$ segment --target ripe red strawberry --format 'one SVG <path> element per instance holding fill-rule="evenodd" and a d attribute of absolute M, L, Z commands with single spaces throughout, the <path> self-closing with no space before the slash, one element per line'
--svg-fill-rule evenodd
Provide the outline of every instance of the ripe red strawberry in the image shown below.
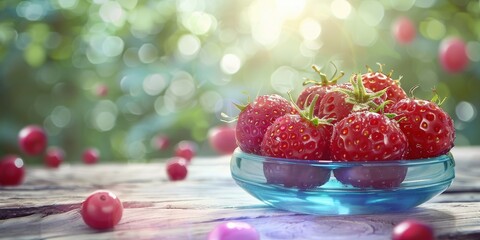
<path fill-rule="evenodd" d="M 275 94 L 271 95 L 263 95 L 258 97 L 252 102 L 245 106 L 238 106 L 241 110 L 237 120 L 236 133 L 235 132 L 237 144 L 243 152 L 256 154 L 260 154 L 260 145 L 267 129 L 277 118 L 287 114 L 294 113 L 295 111 L 289 101 L 278 95 Z"/>
<path fill-rule="evenodd" d="M 369 68 L 368 67 L 368 72 L 362 75 L 362 79 L 365 87 L 373 91 L 373 92 L 377 92 L 386 89 L 386 100 L 392 101 L 385 105 L 384 111 L 389 112 L 395 103 L 402 99 L 408 98 L 405 92 L 400 86 L 400 82 L 401 76 L 398 80 L 394 80 L 391 78 L 392 72 L 386 74 L 382 73 L 382 66 L 383 65 L 379 64 L 380 70 L 376 72 Z"/>
<path fill-rule="evenodd" d="M 334 125 L 330 147 L 331 151 L 331 156 L 334 161 L 373 161 L 396 160 L 402 159 L 407 149 L 407 140 L 396 122 L 381 114 L 363 111 L 365 112 L 356 112 L 351 114 Z M 399 186 L 406 176 L 407 169 L 403 167 L 373 166 L 358 166 L 360 167 L 342 168 L 334 169 L 334 175 L 340 182 L 361 188 L 370 188 L 385 189 Z"/>
<path fill-rule="evenodd" d="M 318 160 L 329 159 L 329 139 L 331 135 L 331 125 L 319 123 L 315 123 L 297 114 L 288 114 L 278 118 L 270 127 L 269 127 L 261 144 L 261 149 L 262 155 L 281 158 Z"/>
<path fill-rule="evenodd" d="M 318 111 L 320 105 L 320 101 L 323 97 L 331 88 L 337 84 L 338 79 L 339 79 L 345 74 L 341 71 L 337 77 L 335 72 L 331 80 L 328 80 L 326 75 L 320 71 L 317 66 L 313 65 L 312 67 L 314 71 L 320 75 L 321 81 L 316 81 L 311 79 L 307 79 L 303 84 L 304 86 L 308 84 L 313 83 L 314 85 L 304 88 L 298 97 L 296 103 L 300 109 L 304 109 L 305 107 L 310 105 L 315 95 L 318 95 L 317 103 L 314 108 L 314 112 Z"/>
<path fill-rule="evenodd" d="M 319 95 L 317 95 L 306 111 L 299 111 L 299 114 L 288 114 L 278 118 L 268 129 L 262 142 L 261 149 L 263 155 L 273 157 L 306 160 L 316 160 L 329 159 L 329 139 L 331 135 L 332 126 L 327 122 L 313 116 L 313 109 Z M 305 165 L 297 165 L 277 163 L 273 161 L 264 163 L 264 173 L 268 183 L 277 184 L 281 184 L 287 187 L 297 187 L 301 189 L 311 188 L 322 185 L 327 182 L 330 176 L 330 170 L 320 167 Z"/>
<path fill-rule="evenodd" d="M 351 114 L 334 125 L 330 146 L 332 159 L 336 161 L 372 161 L 395 160 L 402 159 L 407 148 L 407 139 L 396 122 L 381 114 L 364 111 L 362 112 L 356 112 Z"/>
<path fill-rule="evenodd" d="M 392 112 L 397 115 L 395 118 L 399 124 L 408 141 L 408 147 L 405 159 L 414 159 L 434 157 L 447 153 L 454 146 L 455 132 L 453 121 L 447 113 L 436 104 L 430 101 L 415 99 L 402 99 L 392 107 Z"/>
<path fill-rule="evenodd" d="M 381 91 L 374 93 L 368 89 L 365 88 L 361 80 L 355 75 L 350 79 L 350 83 L 342 84 L 331 90 L 325 93 L 324 97 L 320 101 L 320 106 L 316 115 L 321 118 L 331 118 L 333 119 L 332 123 L 338 122 L 353 112 L 368 110 L 376 110 L 383 102 L 382 96 L 386 91 Z"/>

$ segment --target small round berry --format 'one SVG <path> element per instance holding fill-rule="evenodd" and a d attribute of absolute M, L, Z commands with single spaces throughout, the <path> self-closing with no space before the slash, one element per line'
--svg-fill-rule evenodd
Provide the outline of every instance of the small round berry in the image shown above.
<path fill-rule="evenodd" d="M 121 220 L 123 212 L 123 206 L 119 198 L 113 193 L 107 190 L 97 190 L 88 196 L 82 204 L 81 209 L 81 214 L 84 221 L 89 227 L 99 230 L 113 228 Z"/>
<path fill-rule="evenodd" d="M 402 44 L 408 44 L 412 42 L 415 39 L 416 35 L 416 29 L 414 24 L 409 18 L 405 17 L 400 17 L 394 22 L 392 31 L 394 36 L 399 43 Z"/>
<path fill-rule="evenodd" d="M 152 139 L 151 143 L 152 147 L 160 151 L 168 148 L 170 144 L 170 140 L 169 140 L 168 136 L 162 134 L 158 134 Z"/>
<path fill-rule="evenodd" d="M 434 240 L 434 233 L 432 227 L 425 223 L 420 221 L 411 219 L 412 220 L 406 220 L 400 223 L 394 227 L 392 234 L 392 240 L 417 240 L 419 239 L 424 240 Z"/>
<path fill-rule="evenodd" d="M 95 91 L 95 95 L 99 97 L 105 97 L 108 93 L 108 86 L 104 84 L 98 84 L 97 86 L 96 84 Z"/>
<path fill-rule="evenodd" d="M 228 125 L 223 125 L 221 126 L 216 126 L 211 128 L 208 133 L 210 146 L 218 153 L 221 154 L 231 154 L 237 147 L 236 139 L 235 134 L 236 132 L 235 127 L 227 126 Z"/>
<path fill-rule="evenodd" d="M 82 158 L 84 163 L 87 164 L 94 164 L 97 162 L 98 162 L 100 154 L 98 150 L 95 148 L 87 148 L 83 153 Z"/>
<path fill-rule="evenodd" d="M 185 158 L 189 163 L 194 156 L 195 156 L 196 152 L 197 146 L 194 142 L 186 140 L 182 141 L 181 141 L 176 145 L 175 152 L 175 156 Z"/>
<path fill-rule="evenodd" d="M 15 155 L 8 155 L 4 157 L 3 157 L 1 161 L 0 162 L 0 185 L 7 186 L 11 186 L 20 185 L 23 181 L 25 173 L 24 168 L 24 164 L 23 160 L 19 157 Z"/>
<path fill-rule="evenodd" d="M 186 178 L 188 172 L 187 167 L 187 160 L 181 157 L 174 157 L 167 160 L 166 164 L 166 168 L 167 174 L 169 178 L 171 181 L 175 181 L 182 180 Z"/>
<path fill-rule="evenodd" d="M 455 37 L 444 39 L 441 43 L 439 51 L 439 58 L 441 65 L 445 71 L 452 73 L 460 72 L 466 69 L 469 63 L 466 46 L 465 42 L 462 39 Z"/>
<path fill-rule="evenodd" d="M 58 168 L 62 162 L 63 162 L 65 157 L 65 153 L 61 148 L 55 147 L 49 147 L 46 152 L 46 154 L 44 158 L 44 162 L 47 167 L 54 168 Z"/>
<path fill-rule="evenodd" d="M 45 131 L 40 127 L 36 125 L 28 125 L 22 129 L 19 133 L 18 138 L 20 148 L 25 154 L 30 155 L 37 155 L 43 152 L 47 145 L 47 137 Z"/>
<path fill-rule="evenodd" d="M 259 240 L 260 236 L 256 229 L 247 223 L 241 222 L 227 222 L 218 225 L 210 232 L 208 236 L 208 240 Z"/>

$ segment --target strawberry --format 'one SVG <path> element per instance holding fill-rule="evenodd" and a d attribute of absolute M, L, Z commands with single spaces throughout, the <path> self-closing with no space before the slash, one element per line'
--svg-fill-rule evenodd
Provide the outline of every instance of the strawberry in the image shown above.
<path fill-rule="evenodd" d="M 265 95 L 259 96 L 252 102 L 244 106 L 237 105 L 241 110 L 237 120 L 236 132 L 235 133 L 237 144 L 242 151 L 247 153 L 260 154 L 260 145 L 267 129 L 277 118 L 287 114 L 295 113 L 295 111 L 289 101 L 278 95 L 274 94 L 270 95 Z"/>
<path fill-rule="evenodd" d="M 313 109 L 318 99 L 318 95 L 316 95 L 306 111 L 299 110 L 299 114 L 287 114 L 279 118 L 269 127 L 261 144 L 261 150 L 263 155 L 273 157 L 306 160 L 314 160 L 329 159 L 329 139 L 331 135 L 332 126 L 326 121 L 313 116 Z M 311 188 L 322 185 L 327 182 L 330 176 L 330 170 L 323 168 L 314 166 L 302 165 L 297 166 L 290 164 L 285 164 L 268 161 L 264 163 L 264 173 L 268 183 L 277 184 L 282 184 L 286 187 L 297 187 L 301 189 Z"/>
<path fill-rule="evenodd" d="M 396 122 L 381 114 L 364 111 L 362 112 L 356 112 L 351 114 L 334 125 L 333 130 L 330 147 L 331 151 L 331 156 L 334 161 L 373 161 L 396 160 L 402 159 L 407 148 L 407 139 Z"/>
<path fill-rule="evenodd" d="M 373 92 L 377 92 L 386 89 L 386 100 L 391 101 L 385 105 L 385 112 L 389 112 L 392 106 L 397 102 L 402 99 L 408 98 L 405 92 L 400 86 L 400 82 L 401 76 L 399 79 L 395 80 L 392 79 L 391 76 L 393 72 L 386 74 L 382 73 L 382 64 L 377 64 L 381 67 L 379 71 L 375 72 L 367 66 L 368 72 L 362 75 L 362 79 L 365 87 L 373 91 Z"/>
<path fill-rule="evenodd" d="M 377 110 L 383 102 L 382 96 L 385 92 L 385 90 L 374 93 L 368 89 L 365 88 L 361 79 L 357 75 L 353 75 L 349 83 L 338 85 L 333 89 L 325 93 L 324 97 L 320 101 L 320 106 L 316 115 L 321 118 L 333 118 L 332 124 L 333 123 L 337 122 L 349 115 L 352 112 L 367 110 Z"/>
<path fill-rule="evenodd" d="M 298 97 L 296 103 L 300 109 L 304 109 L 306 106 L 310 105 L 315 95 L 318 95 L 317 103 L 314 108 L 314 112 L 318 112 L 320 101 L 322 99 L 326 92 L 330 91 L 331 88 L 337 84 L 338 79 L 340 79 L 344 74 L 341 70 L 340 75 L 336 76 L 337 72 L 336 70 L 330 81 L 324 73 L 320 72 L 319 68 L 314 64 L 312 67 L 314 71 L 320 75 L 321 81 L 317 81 L 310 79 L 306 79 L 303 84 L 304 86 L 308 84 L 313 83 L 314 85 L 304 88 Z"/>
<path fill-rule="evenodd" d="M 407 140 L 396 122 L 381 114 L 364 111 L 352 113 L 348 116 L 334 125 L 333 130 L 330 147 L 331 151 L 331 156 L 334 161 L 373 161 L 396 160 L 402 159 L 407 149 Z M 334 170 L 334 175 L 340 182 L 361 188 L 370 188 L 385 189 L 399 186 L 406 176 L 407 169 L 403 167 L 373 166 L 357 166 L 359 167 L 339 168 Z"/>
<path fill-rule="evenodd" d="M 408 141 L 408 147 L 405 159 L 414 159 L 435 157 L 447 153 L 454 146 L 455 132 L 453 121 L 449 115 L 435 103 L 431 101 L 407 98 L 399 101 L 392 107 L 392 112 L 397 115 L 395 118 L 399 124 Z"/>

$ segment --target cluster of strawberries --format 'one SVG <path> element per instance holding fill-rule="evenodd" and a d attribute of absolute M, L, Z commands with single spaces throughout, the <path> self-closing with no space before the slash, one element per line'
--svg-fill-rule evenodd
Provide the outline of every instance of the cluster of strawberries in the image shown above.
<path fill-rule="evenodd" d="M 411 160 L 435 157 L 448 153 L 453 146 L 455 137 L 455 131 L 451 117 L 439 106 L 438 98 L 430 101 L 407 97 L 406 93 L 400 86 L 399 81 L 391 78 L 392 73 L 383 74 L 381 64 L 379 71 L 372 71 L 369 67 L 367 73 L 352 75 L 349 82 L 341 84 L 336 83 L 343 73 L 329 79 L 314 65 L 313 69 L 321 76 L 321 81 L 306 80 L 304 85 L 314 83 L 302 91 L 294 104 L 292 99 L 288 100 L 276 94 L 258 96 L 253 102 L 241 107 L 236 129 L 237 144 L 243 152 L 265 156 L 280 158 L 312 160 L 355 161 L 368 161 Z M 350 169 L 346 172 L 338 171 L 333 173 L 339 181 L 359 187 L 387 188 L 397 186 L 403 181 L 407 169 L 376 169 Z M 316 172 L 305 174 L 308 170 L 285 168 L 277 164 L 273 167 L 264 166 L 265 175 L 270 182 L 278 183 L 279 175 L 288 175 L 293 180 L 289 183 L 282 177 L 281 183 L 286 186 L 295 186 L 305 188 L 316 186 L 328 180 L 330 174 Z M 314 183 L 300 178 L 317 179 Z M 374 181 L 372 176 L 377 176 L 380 181 Z"/>

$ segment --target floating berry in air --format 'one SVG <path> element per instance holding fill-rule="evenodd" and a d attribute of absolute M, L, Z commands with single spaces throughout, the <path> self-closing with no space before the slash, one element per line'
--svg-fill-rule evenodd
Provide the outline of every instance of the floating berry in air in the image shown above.
<path fill-rule="evenodd" d="M 24 178 L 25 173 L 24 168 L 24 164 L 22 159 L 15 155 L 8 155 L 3 157 L 0 161 L 0 185 L 5 186 L 13 186 L 21 184 Z"/>
<path fill-rule="evenodd" d="M 95 86 L 95 95 L 99 97 L 104 97 L 108 95 L 108 90 L 109 90 L 107 85 L 105 84 L 99 84 Z"/>
<path fill-rule="evenodd" d="M 94 148 L 89 148 L 85 150 L 84 151 L 82 157 L 84 163 L 87 164 L 94 164 L 98 162 L 100 155 L 98 149 Z"/>
<path fill-rule="evenodd" d="M 89 227 L 100 230 L 108 229 L 112 228 L 119 223 L 122 217 L 123 213 L 123 206 L 119 198 L 113 193 L 107 190 L 98 190 L 89 195 L 86 199 L 82 204 L 81 209 L 81 214 L 84 221 Z"/>
<path fill-rule="evenodd" d="M 65 157 L 65 153 L 61 148 L 55 147 L 49 147 L 46 152 L 44 159 L 44 162 L 47 167 L 56 168 L 58 168 L 62 162 L 63 162 Z"/>
<path fill-rule="evenodd" d="M 218 225 L 210 232 L 208 236 L 208 240 L 260 240 L 260 236 L 256 229 L 247 223 L 241 222 L 227 222 Z"/>
<path fill-rule="evenodd" d="M 216 126 L 211 128 L 208 133 L 210 146 L 218 153 L 221 154 L 231 154 L 237 147 L 237 145 L 235 135 L 235 127 L 230 126 L 226 125 L 222 125 L 220 126 Z"/>
<path fill-rule="evenodd" d="M 23 128 L 19 133 L 18 137 L 20 149 L 26 154 L 31 155 L 37 155 L 43 152 L 47 145 L 47 138 L 46 134 L 42 128 L 38 126 L 34 125 L 30 125 Z"/>
<path fill-rule="evenodd" d="M 154 148 L 161 151 L 162 150 L 164 150 L 168 148 L 170 144 L 170 140 L 169 140 L 168 136 L 162 134 L 158 134 L 153 138 L 151 143 L 153 148 Z"/>
<path fill-rule="evenodd" d="M 394 227 L 392 234 L 392 240 L 434 240 L 434 232 L 432 227 L 425 223 L 421 221 L 415 220 L 405 220 Z"/>
<path fill-rule="evenodd" d="M 188 140 L 183 140 L 178 143 L 175 148 L 175 156 L 185 158 L 183 159 L 187 160 L 189 163 L 195 155 L 197 150 L 197 146 L 196 143 L 193 142 Z"/>
<path fill-rule="evenodd" d="M 166 171 L 168 176 L 171 181 L 176 181 L 185 179 L 187 175 L 188 171 L 187 167 L 188 161 L 185 159 L 181 157 L 174 157 L 167 160 L 166 165 Z"/>
<path fill-rule="evenodd" d="M 467 66 L 469 62 L 467 54 L 466 46 L 463 40 L 454 36 L 453 38 L 444 39 L 441 43 L 439 51 L 439 59 L 442 66 L 444 70 L 448 72 L 455 73 L 463 71 Z"/>
<path fill-rule="evenodd" d="M 400 17 L 395 21 L 393 25 L 392 32 L 397 42 L 401 44 L 408 44 L 412 42 L 415 39 L 416 35 L 416 29 L 414 24 L 413 23 L 409 18 L 405 17 Z"/>

